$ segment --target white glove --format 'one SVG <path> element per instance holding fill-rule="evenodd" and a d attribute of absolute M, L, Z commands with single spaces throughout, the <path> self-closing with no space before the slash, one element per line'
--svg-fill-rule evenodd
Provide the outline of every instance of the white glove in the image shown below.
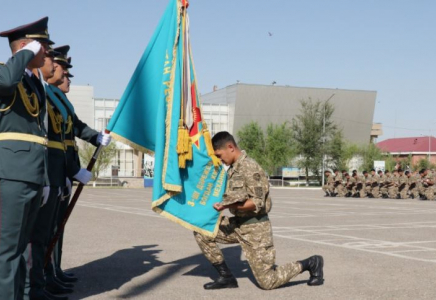
<path fill-rule="evenodd" d="M 50 186 L 45 186 L 43 187 L 42 202 L 41 207 L 42 207 L 47 203 L 50 192 Z"/>
<path fill-rule="evenodd" d="M 68 179 L 70 178 L 66 178 L 66 187 L 68 191 L 68 194 L 67 195 L 63 195 L 63 196 L 61 201 L 63 201 L 68 198 L 71 194 L 72 190 L 72 185 L 70 180 Z"/>
<path fill-rule="evenodd" d="M 83 168 L 77 173 L 77 174 L 73 176 L 76 179 L 80 182 L 85 185 L 90 181 L 92 177 L 92 173 L 87 170 Z"/>
<path fill-rule="evenodd" d="M 21 49 L 18 51 L 25 50 L 29 50 L 33 52 L 35 56 L 38 54 L 42 47 L 42 45 L 37 41 L 35 40 L 29 43 Z"/>
<path fill-rule="evenodd" d="M 111 136 L 103 130 L 99 133 L 97 138 L 97 142 L 103 146 L 107 146 L 110 142 L 111 140 Z"/>

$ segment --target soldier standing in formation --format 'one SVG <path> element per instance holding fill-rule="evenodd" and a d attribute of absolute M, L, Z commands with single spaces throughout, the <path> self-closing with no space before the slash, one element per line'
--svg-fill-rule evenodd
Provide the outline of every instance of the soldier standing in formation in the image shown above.
<path fill-rule="evenodd" d="M 13 57 L 5 64 L 0 64 L 0 211 L 1 218 L 0 235 L 0 299 L 23 299 L 40 300 L 67 299 L 53 295 L 73 292 L 69 282 L 77 280 L 63 273 L 59 263 L 44 269 L 44 258 L 47 247 L 63 215 L 59 215 L 60 208 L 68 205 L 66 198 L 71 194 L 71 181 L 76 180 L 86 184 L 91 177 L 90 172 L 80 168 L 75 141 L 76 136 L 94 144 L 108 145 L 111 139 L 109 135 L 103 132 L 99 133 L 91 129 L 78 119 L 71 104 L 66 98 L 64 92 L 56 87 L 63 85 L 71 62 L 66 56 L 66 47 L 60 47 L 55 50 L 50 47 L 53 43 L 50 39 L 47 28 L 48 17 L 41 20 L 0 33 L 0 37 L 8 37 Z M 69 147 L 73 149 L 74 155 L 68 155 Z"/>
<path fill-rule="evenodd" d="M 7 31 L 1 32 L 0 36 L 8 38 L 12 56 L 5 65 L 0 65 L 0 200 L 0 213 L 1 217 L 0 236 L 0 299 L 22 299 L 24 292 L 24 284 L 26 276 L 26 262 L 23 256 L 43 198 L 43 190 L 48 197 L 47 156 L 46 104 L 44 88 L 39 80 L 33 75 L 32 70 L 43 67 L 51 42 L 47 29 L 48 17 L 36 22 Z"/>
<path fill-rule="evenodd" d="M 237 281 L 226 264 L 222 253 L 216 243 L 230 244 L 239 243 L 245 255 L 256 280 L 260 287 L 268 290 L 280 287 L 302 272 L 309 271 L 310 275 L 308 285 L 323 285 L 323 258 L 319 256 L 313 256 L 302 261 L 292 262 L 282 266 L 275 266 L 275 252 L 271 224 L 267 215 L 271 209 L 271 199 L 269 193 L 269 184 L 265 173 L 261 167 L 243 151 L 238 148 L 232 135 L 227 132 L 219 132 L 213 137 L 212 141 L 216 156 L 221 159 L 223 163 L 229 166 L 227 187 L 221 203 L 217 203 L 213 206 L 217 211 L 230 210 L 234 217 L 222 216 L 216 238 L 210 238 L 198 233 L 194 233 L 195 238 L 201 250 L 219 273 L 219 278 L 213 282 L 204 285 L 204 289 L 211 289 L 234 288 L 238 287 Z"/>

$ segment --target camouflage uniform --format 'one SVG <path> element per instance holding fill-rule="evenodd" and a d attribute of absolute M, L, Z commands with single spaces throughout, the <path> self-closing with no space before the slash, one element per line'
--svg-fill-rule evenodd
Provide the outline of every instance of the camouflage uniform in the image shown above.
<path fill-rule="evenodd" d="M 226 192 L 223 197 L 223 206 L 252 199 L 256 207 L 255 211 L 244 212 L 233 209 L 229 210 L 236 217 L 222 217 L 218 233 L 216 238 L 210 238 L 198 233 L 193 233 L 200 248 L 208 260 L 215 265 L 223 263 L 225 258 L 216 243 L 230 244 L 239 243 L 249 264 L 255 278 L 261 288 L 266 289 L 274 289 L 286 283 L 291 279 L 302 272 L 302 265 L 297 262 L 292 262 L 280 267 L 275 266 L 275 251 L 271 225 L 267 214 L 271 209 L 271 199 L 269 195 L 269 184 L 265 173 L 260 166 L 243 152 L 237 161 L 229 168 Z"/>
<path fill-rule="evenodd" d="M 408 177 L 407 176 L 403 174 L 398 177 L 398 190 L 401 199 L 405 199 L 408 197 L 407 193 L 409 189 L 408 181 L 409 181 Z"/>
<path fill-rule="evenodd" d="M 362 178 L 365 185 L 364 192 L 366 196 L 369 196 L 371 193 L 371 175 L 367 174 L 369 175 L 365 176 Z"/>
<path fill-rule="evenodd" d="M 380 195 L 380 186 L 379 188 L 380 177 L 376 174 L 375 174 L 371 176 L 371 184 L 370 182 L 371 191 L 370 193 L 372 194 L 373 198 L 378 198 Z"/>
<path fill-rule="evenodd" d="M 387 193 L 388 189 L 387 186 L 389 183 L 390 178 L 389 180 L 390 175 L 382 174 L 382 176 L 380 176 L 379 186 L 380 188 L 380 192 L 382 197 L 387 197 Z"/>
<path fill-rule="evenodd" d="M 427 172 L 429 173 L 425 176 L 425 180 L 427 181 L 424 185 L 425 187 L 425 193 L 424 193 L 427 200 L 434 200 L 435 198 L 434 189 L 434 185 L 432 184 L 426 183 L 429 181 L 433 182 L 434 184 L 434 178 L 432 173 L 431 172 Z"/>
<path fill-rule="evenodd" d="M 336 182 L 334 183 L 337 195 L 341 197 L 345 197 L 344 196 L 346 192 L 345 188 L 344 188 L 342 175 L 339 171 L 335 176 L 334 181 Z"/>
<path fill-rule="evenodd" d="M 396 175 L 391 175 L 389 182 L 388 189 L 388 194 L 389 198 L 394 199 L 397 197 L 398 191 L 398 176 Z"/>
<path fill-rule="evenodd" d="M 350 193 L 352 197 L 353 196 L 355 192 L 356 179 L 354 177 L 350 176 L 347 181 L 347 187 L 346 185 L 348 193 Z"/>
<path fill-rule="evenodd" d="M 325 193 L 330 195 L 334 193 L 334 178 L 333 174 L 329 173 L 328 177 L 327 175 L 327 180 L 326 184 L 322 187 L 322 189 Z"/>
<path fill-rule="evenodd" d="M 408 179 L 409 193 L 412 198 L 419 198 L 419 187 L 418 182 L 420 178 L 419 174 L 411 174 Z"/>
<path fill-rule="evenodd" d="M 424 181 L 425 180 L 425 176 L 423 174 L 419 174 L 418 184 L 417 185 L 418 191 L 420 196 L 423 197 L 425 194 L 426 185 Z"/>

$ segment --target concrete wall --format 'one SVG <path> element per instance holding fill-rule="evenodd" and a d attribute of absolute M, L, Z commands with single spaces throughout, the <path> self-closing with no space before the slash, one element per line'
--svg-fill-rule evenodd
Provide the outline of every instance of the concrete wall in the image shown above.
<path fill-rule="evenodd" d="M 283 86 L 275 86 L 240 84 L 236 84 L 225 88 L 202 96 L 203 103 L 221 103 L 226 100 L 229 105 L 229 112 L 231 132 L 234 134 L 243 126 L 252 121 L 256 121 L 265 129 L 269 123 L 281 124 L 287 121 L 291 121 L 294 116 L 300 113 L 300 101 L 309 99 L 310 98 L 314 101 L 325 101 L 334 95 L 329 102 L 334 105 L 335 109 L 333 117 L 334 121 L 343 129 L 344 137 L 348 140 L 355 143 L 369 143 L 373 121 L 373 117 L 375 106 L 376 92 L 372 91 L 342 90 L 338 89 L 306 88 Z"/>

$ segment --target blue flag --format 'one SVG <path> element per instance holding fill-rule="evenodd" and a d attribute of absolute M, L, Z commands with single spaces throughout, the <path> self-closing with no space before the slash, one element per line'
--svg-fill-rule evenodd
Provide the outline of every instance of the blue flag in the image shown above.
<path fill-rule="evenodd" d="M 146 153 L 154 152 L 155 157 L 152 210 L 190 229 L 212 237 L 216 235 L 218 228 L 219 213 L 213 209 L 213 203 L 220 202 L 226 186 L 226 173 L 213 153 L 210 135 L 202 115 L 189 37 L 189 19 L 187 14 L 188 0 L 171 0 L 123 95 L 107 129 L 111 131 L 114 138 Z"/>

